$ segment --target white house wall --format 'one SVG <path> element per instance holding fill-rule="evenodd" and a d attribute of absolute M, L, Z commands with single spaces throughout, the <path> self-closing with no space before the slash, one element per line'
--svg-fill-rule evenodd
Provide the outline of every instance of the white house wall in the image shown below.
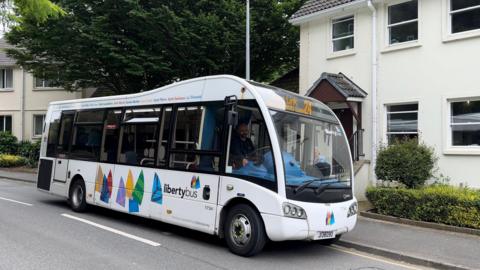
<path fill-rule="evenodd" d="M 419 0 L 419 42 L 390 46 L 386 46 L 386 9 L 384 4 L 376 3 L 377 13 L 378 81 L 378 125 L 377 136 L 381 143 L 386 141 L 386 104 L 394 104 L 412 102 L 418 102 L 419 107 L 418 118 L 418 127 L 421 140 L 434 148 L 439 159 L 437 175 L 442 174 L 451 178 L 451 183 L 456 185 L 465 184 L 472 187 L 480 187 L 480 180 L 475 170 L 480 163 L 480 150 L 458 151 L 448 147 L 449 128 L 448 123 L 448 99 L 471 97 L 480 97 L 480 80 L 478 62 L 480 58 L 480 30 L 472 33 L 449 36 L 446 30 L 447 21 L 446 0 Z M 369 94 L 362 104 L 362 117 L 365 130 L 364 147 L 366 159 L 370 159 L 371 135 L 371 59 L 370 55 L 371 45 L 371 13 L 366 7 L 343 15 L 355 14 L 355 48 L 350 55 L 331 59 L 329 43 L 330 39 L 331 18 L 318 19 L 301 25 L 300 45 L 300 93 L 304 95 L 307 90 L 320 76 L 321 72 L 344 73 Z"/>

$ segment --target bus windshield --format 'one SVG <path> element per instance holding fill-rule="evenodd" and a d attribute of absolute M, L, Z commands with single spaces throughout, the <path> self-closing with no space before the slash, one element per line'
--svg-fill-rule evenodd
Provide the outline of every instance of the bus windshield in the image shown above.
<path fill-rule="evenodd" d="M 325 196 L 331 196 L 332 190 L 343 191 L 351 189 L 351 164 L 348 145 L 340 125 L 336 120 L 315 118 L 294 113 L 270 110 L 277 134 L 281 149 L 285 173 L 287 191 L 287 195 L 290 199 L 306 201 L 321 202 L 325 202 Z"/>

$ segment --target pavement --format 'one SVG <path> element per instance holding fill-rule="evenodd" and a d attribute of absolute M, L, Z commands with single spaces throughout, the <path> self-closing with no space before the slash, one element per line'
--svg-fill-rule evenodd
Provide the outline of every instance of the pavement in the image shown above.
<path fill-rule="evenodd" d="M 475 235 L 466 234 L 426 228 L 377 220 L 363 217 L 360 216 L 354 230 L 344 235 L 338 243 L 339 246 L 348 248 L 398 261 L 402 261 L 411 264 L 438 269 L 480 269 L 480 237 Z M 5 178 L 14 179 L 27 182 L 36 182 L 36 174 L 9 172 L 0 170 L 0 178 Z"/>

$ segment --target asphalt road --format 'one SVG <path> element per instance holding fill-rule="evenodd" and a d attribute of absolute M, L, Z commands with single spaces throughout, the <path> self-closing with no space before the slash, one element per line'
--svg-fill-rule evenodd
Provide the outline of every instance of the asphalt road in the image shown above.
<path fill-rule="evenodd" d="M 116 269 L 199 269 L 340 269 L 421 269 L 423 268 L 382 258 L 337 246 L 327 247 L 314 242 L 293 242 L 269 243 L 263 252 L 253 258 L 243 258 L 230 253 L 223 242 L 215 237 L 194 231 L 139 217 L 120 213 L 98 207 L 90 207 L 88 212 L 80 214 L 71 211 L 65 200 L 36 190 L 35 184 L 0 179 L 0 269 Z"/>

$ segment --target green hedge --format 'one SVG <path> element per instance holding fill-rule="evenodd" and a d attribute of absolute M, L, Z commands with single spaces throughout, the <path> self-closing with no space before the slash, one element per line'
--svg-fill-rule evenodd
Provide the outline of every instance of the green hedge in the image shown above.
<path fill-rule="evenodd" d="M 27 165 L 31 167 L 36 167 L 39 159 L 40 147 L 40 141 L 31 142 L 29 141 L 22 141 L 18 142 L 16 137 L 9 132 L 0 132 L 0 154 L 17 155 L 23 157 L 24 162 L 19 165 L 20 166 Z M 5 166 L 0 163 L 0 167 L 13 167 L 11 166 Z M 7 162 L 6 164 L 11 164 Z"/>
<path fill-rule="evenodd" d="M 395 188 L 369 188 L 366 193 L 367 197 L 374 206 L 379 214 L 388 215 L 415 220 L 440 223 L 457 226 L 480 229 L 480 191 L 466 188 L 461 188 L 444 185 L 435 185 L 417 189 Z"/>
<path fill-rule="evenodd" d="M 5 154 L 0 154 L 0 167 L 13 167 L 22 166 L 27 164 L 27 160 L 23 157 L 15 155 Z"/>

